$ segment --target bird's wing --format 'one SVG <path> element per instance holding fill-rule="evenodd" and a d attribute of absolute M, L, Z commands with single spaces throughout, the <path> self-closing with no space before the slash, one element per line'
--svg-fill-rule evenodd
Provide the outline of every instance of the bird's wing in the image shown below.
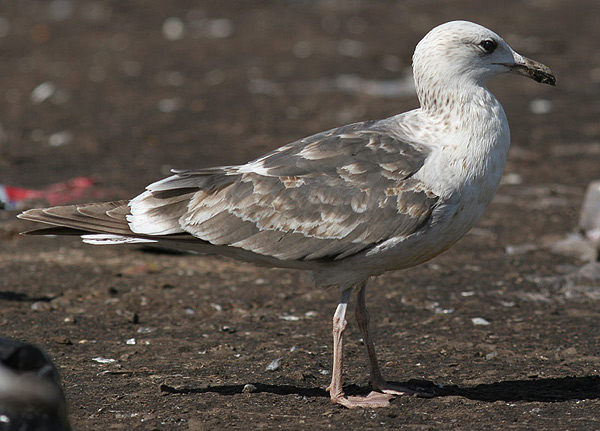
<path fill-rule="evenodd" d="M 202 170 L 176 171 L 175 175 L 150 185 L 146 192 L 131 201 L 131 214 L 127 217 L 134 232 L 149 235 L 164 235 L 185 232 L 216 245 L 228 245 L 283 260 L 340 259 L 359 252 L 393 237 L 406 236 L 414 232 L 428 220 L 438 199 L 423 183 L 412 176 L 422 167 L 429 152 L 425 147 L 409 142 L 392 129 L 379 122 L 353 124 L 318 134 L 287 145 L 245 165 Z"/>

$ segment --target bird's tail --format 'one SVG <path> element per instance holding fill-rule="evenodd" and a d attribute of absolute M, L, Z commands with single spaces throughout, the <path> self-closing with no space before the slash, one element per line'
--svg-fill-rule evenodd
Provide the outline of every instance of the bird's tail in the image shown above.
<path fill-rule="evenodd" d="M 155 242 L 155 240 L 134 233 L 130 228 L 126 217 L 129 213 L 128 200 L 78 205 L 60 206 L 41 209 L 35 209 L 27 210 L 17 216 L 22 219 L 45 224 L 50 226 L 29 231 L 22 233 L 26 235 L 70 235 L 81 236 L 85 242 L 96 244 L 110 244 L 140 242 Z"/>

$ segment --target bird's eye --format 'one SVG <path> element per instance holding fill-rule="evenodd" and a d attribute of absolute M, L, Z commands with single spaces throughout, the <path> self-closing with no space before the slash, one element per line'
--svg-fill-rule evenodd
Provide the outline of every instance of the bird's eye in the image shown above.
<path fill-rule="evenodd" d="M 483 40 L 480 44 L 480 45 L 483 49 L 485 51 L 488 53 L 492 53 L 496 48 L 497 47 L 497 43 L 493 40 L 489 39 L 487 40 Z"/>

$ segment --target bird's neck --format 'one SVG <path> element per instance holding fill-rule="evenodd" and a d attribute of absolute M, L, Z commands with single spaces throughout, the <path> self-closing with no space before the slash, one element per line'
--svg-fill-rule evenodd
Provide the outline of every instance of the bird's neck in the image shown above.
<path fill-rule="evenodd" d="M 464 115 L 465 111 L 475 108 L 490 106 L 494 106 L 498 103 L 495 97 L 487 88 L 484 84 L 472 80 L 466 77 L 450 80 L 445 80 L 441 77 L 433 77 L 424 81 L 418 81 L 415 83 L 418 98 L 421 105 L 421 109 L 432 116 L 446 116 L 454 114 Z"/>

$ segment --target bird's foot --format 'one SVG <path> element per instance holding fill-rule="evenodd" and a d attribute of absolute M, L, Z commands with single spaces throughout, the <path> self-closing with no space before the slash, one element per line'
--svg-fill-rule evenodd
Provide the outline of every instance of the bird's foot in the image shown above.
<path fill-rule="evenodd" d="M 359 408 L 377 408 L 389 406 L 390 402 L 395 397 L 393 394 L 371 391 L 367 396 L 350 396 L 346 397 L 343 393 L 338 396 L 331 395 L 331 401 L 336 404 L 339 404 L 350 409 L 361 407 Z"/>

